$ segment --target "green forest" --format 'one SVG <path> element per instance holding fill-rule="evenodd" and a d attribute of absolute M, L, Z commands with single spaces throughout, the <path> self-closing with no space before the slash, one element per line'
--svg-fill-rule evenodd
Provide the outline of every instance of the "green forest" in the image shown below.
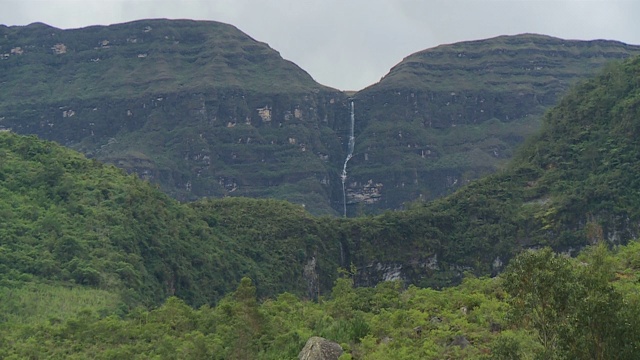
<path fill-rule="evenodd" d="M 316 301 L 305 300 L 286 292 L 274 297 L 258 298 L 255 286 L 249 278 L 243 278 L 236 289 L 222 298 L 215 306 L 204 305 L 196 309 L 175 296 L 166 299 L 161 306 L 152 308 L 139 307 L 123 312 L 116 296 L 106 291 L 82 287 L 30 283 L 15 287 L 4 286 L 1 291 L 3 316 L 0 357 L 9 359 L 295 359 L 308 337 L 316 335 L 337 341 L 345 351 L 339 359 L 635 359 L 640 348 L 640 298 L 638 282 L 640 278 L 640 246 L 636 242 L 610 251 L 603 244 L 587 247 L 576 259 L 555 253 L 548 248 L 523 253 L 513 260 L 502 275 L 496 278 L 467 276 L 460 285 L 440 290 L 418 287 L 397 281 L 383 282 L 374 287 L 353 287 L 352 272 L 344 270 L 328 296 L 322 296 Z"/>
<path fill-rule="evenodd" d="M 203 199 L 190 203 L 177 202 L 146 181 L 51 142 L 3 131 L 0 139 L 0 359 L 32 359 L 295 359 L 309 337 L 320 336 L 338 343 L 344 351 L 340 359 L 634 359 L 640 351 L 640 246 L 636 240 L 639 229 L 640 171 L 640 57 L 606 67 L 599 76 L 572 89 L 544 118 L 542 129 L 527 142 L 502 171 L 479 180 L 440 200 L 411 204 L 406 210 L 355 218 L 315 217 L 300 206 L 278 200 L 237 198 Z"/>

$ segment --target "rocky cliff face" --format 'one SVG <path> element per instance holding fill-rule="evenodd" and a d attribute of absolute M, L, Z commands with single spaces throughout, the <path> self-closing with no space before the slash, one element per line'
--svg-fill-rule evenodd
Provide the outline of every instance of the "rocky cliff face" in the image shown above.
<path fill-rule="evenodd" d="M 282 59 L 276 51 L 250 38 L 232 26 L 211 22 L 149 20 L 111 26 L 62 31 L 42 24 L 0 28 L 1 76 L 0 127 L 22 133 L 35 134 L 81 151 L 94 158 L 114 164 L 160 185 L 163 190 L 181 200 L 232 195 L 281 198 L 306 205 L 313 213 L 332 213 L 340 194 L 335 193 L 337 173 L 344 151 L 341 141 L 343 128 L 348 120 L 345 96 L 339 91 L 319 85 L 310 76 L 295 65 Z"/>
<path fill-rule="evenodd" d="M 340 94 L 331 92 L 269 96 L 236 90 L 224 90 L 199 93 L 173 93 L 150 96 L 138 99 L 114 101 L 108 104 L 79 101 L 66 101 L 64 106 L 35 104 L 28 115 L 24 111 L 6 112 L 3 123 L 17 132 L 35 134 L 81 151 L 94 158 L 114 164 L 161 186 L 164 191 L 181 200 L 232 195 L 256 197 L 277 197 L 308 205 L 312 211 L 330 213 L 333 186 L 336 182 L 335 164 L 342 159 L 342 147 L 336 130 L 340 127 L 337 119 L 343 110 Z"/>
<path fill-rule="evenodd" d="M 296 65 L 281 58 L 277 52 L 229 25 L 204 21 L 146 20 L 116 25 L 63 30 L 37 23 L 22 27 L 0 26 L 0 128 L 53 140 L 102 161 L 107 161 L 158 184 L 164 191 L 181 200 L 227 196 L 273 197 L 302 204 L 314 214 L 342 214 L 344 202 L 340 175 L 347 151 L 350 128 L 349 99 L 345 93 L 320 85 Z M 355 94 L 355 153 L 349 164 L 345 184 L 349 215 L 400 208 L 405 202 L 437 198 L 481 176 L 496 171 L 510 158 L 515 148 L 538 128 L 538 118 L 572 84 L 591 75 L 609 61 L 640 53 L 640 48 L 610 41 L 570 41 L 535 35 L 518 35 L 442 46 L 410 55 L 378 83 Z"/>
<path fill-rule="evenodd" d="M 380 82 L 355 94 L 358 111 L 356 153 L 350 165 L 349 199 L 352 213 L 401 207 L 404 202 L 418 199 L 429 200 L 451 192 L 471 180 L 499 169 L 523 140 L 538 129 L 541 115 L 573 84 L 594 74 L 608 62 L 622 59 L 640 53 L 640 47 L 612 41 L 570 41 L 539 35 L 526 34 L 439 46 L 413 54 L 394 67 Z"/>

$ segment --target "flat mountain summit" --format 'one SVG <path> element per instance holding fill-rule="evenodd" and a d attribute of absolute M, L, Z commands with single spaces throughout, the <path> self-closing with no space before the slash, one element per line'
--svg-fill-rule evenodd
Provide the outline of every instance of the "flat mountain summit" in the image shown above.
<path fill-rule="evenodd" d="M 376 84 L 372 88 L 380 89 L 385 87 L 394 88 L 445 90 L 460 91 L 471 90 L 499 85 L 523 92 L 556 87 L 557 91 L 549 93 L 549 98 L 554 100 L 558 93 L 566 91 L 569 84 L 569 79 L 591 74 L 594 68 L 612 60 L 620 60 L 638 52 L 639 46 L 608 40 L 569 40 L 538 34 L 520 34 L 518 35 L 505 35 L 482 40 L 467 41 L 443 45 L 423 50 L 407 56 Z"/>
<path fill-rule="evenodd" d="M 77 98 L 88 99 L 105 97 L 114 98 L 138 97 L 146 94 L 173 93 L 177 91 L 197 91 L 216 89 L 240 89 L 267 92 L 272 89 L 278 92 L 319 90 L 324 88 L 316 83 L 307 73 L 291 62 L 285 60 L 265 43 L 258 42 L 231 25 L 212 21 L 168 20 L 156 19 L 106 26 L 94 26 L 78 29 L 62 30 L 40 23 L 24 26 L 0 27 L 0 47 L 3 85 L 0 94 L 5 100 L 20 97 L 46 102 Z"/>

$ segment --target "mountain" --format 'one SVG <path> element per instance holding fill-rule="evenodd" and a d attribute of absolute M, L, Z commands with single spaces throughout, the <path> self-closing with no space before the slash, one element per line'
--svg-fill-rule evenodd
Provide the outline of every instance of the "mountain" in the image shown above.
<path fill-rule="evenodd" d="M 244 34 L 233 26 L 215 22 L 178 20 L 144 20 L 123 24 L 63 30 L 37 23 L 26 26 L 0 27 L 0 126 L 23 134 L 34 134 L 82 152 L 93 158 L 111 163 L 159 184 L 164 191 L 180 200 L 237 195 L 256 197 L 275 197 L 309 205 L 309 209 L 316 213 L 333 213 L 332 198 L 339 198 L 332 184 L 343 156 L 340 132 L 348 116 L 345 97 L 341 92 L 318 84 L 298 66 L 281 58 L 276 51 Z"/>
<path fill-rule="evenodd" d="M 40 23 L 0 28 L 0 127 L 54 141 L 156 183 L 166 193 L 182 202 L 208 197 L 239 196 L 282 199 L 303 205 L 313 214 L 342 214 L 344 203 L 341 175 L 350 136 L 350 98 L 345 93 L 320 85 L 296 65 L 283 59 L 277 52 L 230 25 L 208 21 L 168 20 L 157 19 L 63 31 Z M 440 46 L 411 55 L 391 70 L 380 82 L 351 96 L 355 99 L 355 153 L 347 168 L 346 190 L 349 216 L 401 208 L 407 201 L 436 199 L 479 177 L 498 170 L 512 156 L 515 148 L 538 129 L 540 116 L 572 84 L 593 75 L 604 63 L 640 53 L 638 47 L 611 41 L 569 41 L 537 35 L 519 35 Z"/>
<path fill-rule="evenodd" d="M 620 245 L 638 237 L 640 217 L 636 204 L 640 201 L 640 186 L 635 175 L 640 168 L 640 148 L 637 143 L 640 95 L 640 56 L 623 63 L 610 66 L 597 77 L 573 89 L 544 118 L 542 129 L 519 151 L 512 162 L 501 171 L 474 182 L 445 197 L 432 202 L 414 204 L 407 210 L 350 219 L 312 216 L 300 206 L 270 199 L 205 199 L 181 205 L 146 182 L 53 143 L 0 131 L 0 220 L 2 284 L 14 286 L 27 282 L 73 283 L 120 293 L 125 304 L 154 304 L 173 294 L 193 305 L 212 303 L 235 287 L 242 276 L 253 277 L 260 297 L 287 291 L 314 298 L 330 289 L 340 267 L 351 269 L 356 286 L 375 285 L 384 280 L 399 280 L 423 286 L 439 287 L 458 282 L 466 271 L 480 275 L 499 273 L 513 256 L 525 249 L 546 246 L 571 254 L 590 243 L 606 242 Z"/>
<path fill-rule="evenodd" d="M 397 278 L 428 286 L 437 286 L 443 279 L 445 284 L 469 270 L 481 274 L 498 273 L 513 255 L 525 249 L 550 246 L 558 251 L 573 254 L 586 245 L 595 243 L 622 244 L 639 237 L 640 214 L 637 205 L 640 200 L 640 185 L 636 175 L 640 169 L 640 148 L 637 141 L 640 117 L 640 56 L 619 64 L 609 66 L 596 77 L 574 88 L 551 110 L 545 114 L 541 130 L 524 145 L 505 168 L 493 174 L 473 182 L 450 195 L 432 202 L 413 204 L 410 210 L 384 214 L 366 225 L 362 223 L 350 229 L 351 260 L 358 266 L 361 284 L 374 284 L 386 278 Z"/>
<path fill-rule="evenodd" d="M 407 210 L 354 218 L 314 217 L 301 206 L 274 199 L 225 198 L 179 203 L 140 177 L 48 141 L 0 130 L 0 320 L 0 358 L 210 358 L 267 359 L 294 358 L 308 338 L 317 334 L 338 342 L 346 358 L 391 358 L 399 356 L 409 359 L 562 357 L 580 359 L 635 359 L 640 347 L 640 300 L 638 289 L 640 214 L 640 183 L 636 177 L 640 169 L 640 56 L 606 66 L 594 77 L 573 88 L 543 117 L 541 126 L 500 170 L 435 201 L 410 203 Z M 576 259 L 569 258 L 587 245 L 595 243 Z M 472 275 L 500 274 L 497 278 L 476 278 Z M 434 290 L 462 280 L 461 286 Z"/>
<path fill-rule="evenodd" d="M 640 54 L 640 47 L 607 40 L 574 41 L 533 34 L 523 34 L 440 46 L 410 55 L 392 69 L 380 82 L 356 93 L 356 151 L 349 165 L 349 199 L 354 213 L 400 208 L 405 202 L 417 199 L 430 200 L 452 192 L 473 180 L 502 168 L 526 138 L 539 130 L 541 116 L 573 85 L 594 75 L 607 63 Z M 368 196 L 373 186 L 377 190 L 374 197 Z"/>

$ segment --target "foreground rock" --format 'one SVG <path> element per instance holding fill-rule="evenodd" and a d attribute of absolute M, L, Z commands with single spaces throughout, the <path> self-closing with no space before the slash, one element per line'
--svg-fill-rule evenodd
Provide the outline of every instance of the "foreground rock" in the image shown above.
<path fill-rule="evenodd" d="M 340 345 L 336 343 L 323 338 L 314 336 L 309 339 L 301 351 L 298 356 L 298 360 L 337 360 L 342 355 L 343 351 Z"/>

